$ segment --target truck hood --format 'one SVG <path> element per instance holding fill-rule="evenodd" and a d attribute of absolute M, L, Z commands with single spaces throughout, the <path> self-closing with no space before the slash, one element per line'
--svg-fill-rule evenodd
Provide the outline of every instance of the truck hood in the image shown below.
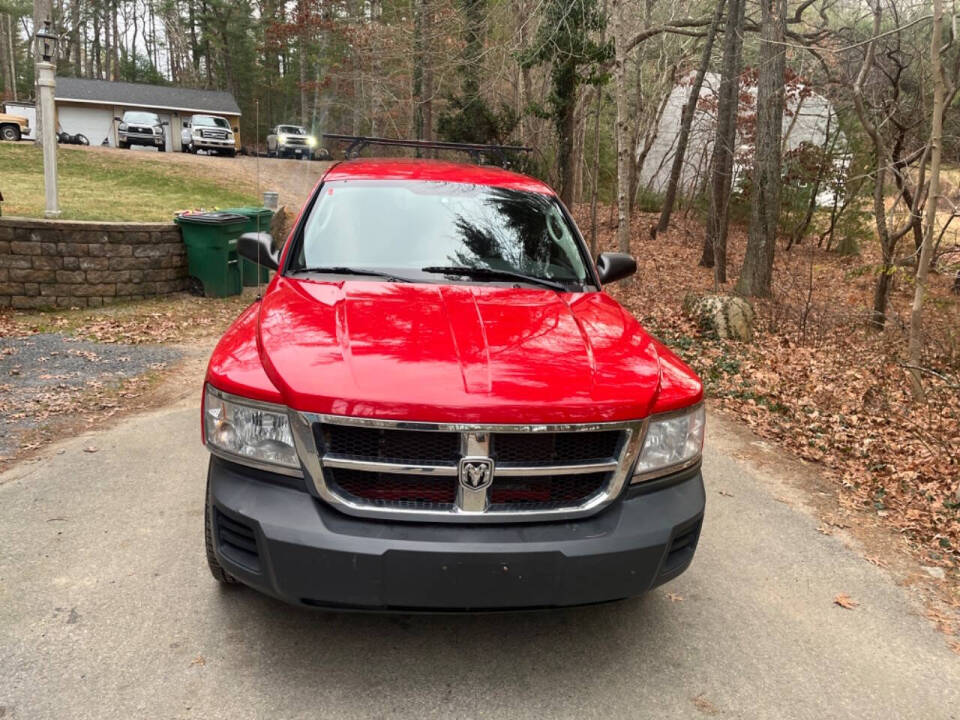
<path fill-rule="evenodd" d="M 425 422 L 544 423 L 615 421 L 647 417 L 658 393 L 661 377 L 658 346 L 627 311 L 605 293 L 559 294 L 554 291 L 493 286 L 371 282 L 365 281 L 323 282 L 277 276 L 261 303 L 258 327 L 258 349 L 265 372 L 288 406 L 302 411 Z"/>

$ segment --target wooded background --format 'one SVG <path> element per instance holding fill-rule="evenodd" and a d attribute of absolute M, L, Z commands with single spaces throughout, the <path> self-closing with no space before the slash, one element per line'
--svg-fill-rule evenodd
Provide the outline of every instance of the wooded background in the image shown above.
<path fill-rule="evenodd" d="M 590 237 L 595 247 L 598 202 L 615 201 L 619 247 L 630 250 L 631 211 L 655 208 L 661 216 L 650 234 L 666 231 L 677 204 L 700 209 L 706 228 L 701 264 L 714 268 L 717 290 L 727 281 L 726 240 L 731 219 L 749 227 L 749 246 L 734 289 L 744 296 L 769 296 L 778 236 L 791 247 L 813 232 L 822 247 L 855 254 L 861 241 L 879 242 L 881 251 L 871 321 L 884 326 L 893 269 L 907 262 L 914 268 L 920 305 L 927 271 L 956 250 L 944 242 L 955 205 L 940 189 L 941 157 L 956 157 L 958 119 L 948 111 L 955 103 L 960 81 L 955 5 L 946 18 L 942 0 L 395 0 L 35 0 L 0 0 L 0 78 L 5 98 L 33 97 L 32 32 L 48 16 L 61 39 L 58 72 L 62 75 L 223 89 L 233 92 L 243 112 L 242 133 L 252 143 L 276 122 L 300 122 L 312 131 L 530 145 L 536 154 L 514 159 L 519 167 L 554 182 L 567 205 L 592 201 Z M 668 98 L 678 85 L 690 88 L 670 155 L 669 184 L 654 193 L 643 164 L 660 131 Z M 815 93 L 829 104 L 823 143 L 788 147 L 784 139 L 807 97 Z M 692 124 L 709 117 L 712 138 L 698 158 L 685 156 Z M 696 184 L 679 184 L 684 168 L 697 164 Z M 704 86 L 706 73 L 720 74 L 719 88 Z M 254 126 L 258 101 L 261 126 Z"/>

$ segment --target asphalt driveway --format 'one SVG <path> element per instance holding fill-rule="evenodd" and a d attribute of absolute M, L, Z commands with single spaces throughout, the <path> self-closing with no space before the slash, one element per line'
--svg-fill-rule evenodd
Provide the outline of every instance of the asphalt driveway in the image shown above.
<path fill-rule="evenodd" d="M 209 577 L 203 553 L 202 518 L 206 454 L 199 444 L 198 410 L 192 400 L 54 446 L 37 462 L 22 464 L 0 476 L 0 719 L 124 718 L 638 718 L 729 717 L 752 718 L 955 718 L 960 707 L 960 659 L 925 619 L 907 591 L 833 537 L 818 533 L 815 518 L 795 505 L 798 490 L 738 459 L 746 440 L 713 417 L 704 472 L 708 485 L 708 510 L 698 555 L 687 574 L 641 599 L 586 609 L 506 615 L 442 616 L 367 615 L 300 610 L 237 588 L 222 589 Z M 832 603 L 841 591 L 861 603 L 851 611 Z"/>

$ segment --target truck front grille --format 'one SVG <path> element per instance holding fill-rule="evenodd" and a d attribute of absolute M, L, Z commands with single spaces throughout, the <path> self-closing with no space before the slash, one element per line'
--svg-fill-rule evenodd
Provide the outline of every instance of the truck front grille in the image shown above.
<path fill-rule="evenodd" d="M 316 452 L 317 465 L 307 468 L 321 497 L 351 514 L 431 521 L 485 521 L 492 518 L 529 519 L 593 512 L 612 501 L 623 488 L 642 439 L 643 422 L 553 426 L 443 425 L 366 420 L 333 416 L 305 415 L 303 427 L 311 430 L 301 438 L 301 446 Z M 467 464 L 489 468 L 477 487 L 471 485 Z"/>
<path fill-rule="evenodd" d="M 325 453 L 340 454 L 363 459 L 399 462 L 411 464 L 434 463 L 447 463 L 454 467 L 460 459 L 461 434 L 454 432 L 433 432 L 361 427 L 322 423 L 318 428 L 318 444 Z M 589 432 L 491 433 L 490 456 L 498 463 L 516 463 L 545 465 L 612 460 L 616 458 L 623 434 L 620 430 Z"/>
<path fill-rule="evenodd" d="M 362 459 L 400 462 L 409 464 L 450 462 L 454 466 L 459 458 L 460 444 L 460 434 L 452 432 L 422 432 L 410 430 L 359 427 L 333 424 L 318 425 L 318 444 L 324 453 L 334 453 Z"/>

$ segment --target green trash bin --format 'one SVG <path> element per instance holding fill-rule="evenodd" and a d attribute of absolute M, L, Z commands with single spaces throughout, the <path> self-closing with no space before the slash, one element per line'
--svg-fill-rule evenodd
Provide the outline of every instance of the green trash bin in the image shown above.
<path fill-rule="evenodd" d="M 233 213 L 247 217 L 247 223 L 243 233 L 258 232 L 270 232 L 273 215 L 273 211 L 263 207 L 238 207 L 224 209 L 223 212 Z M 241 258 L 240 260 L 242 283 L 245 287 L 256 286 L 260 283 L 265 285 L 269 280 L 269 270 L 247 259 Z"/>
<path fill-rule="evenodd" d="M 219 211 L 201 213 L 183 214 L 176 217 L 175 221 L 180 227 L 187 250 L 188 266 L 191 282 L 191 291 L 209 297 L 223 297 L 240 294 L 242 288 L 236 239 L 244 232 L 248 219 L 243 215 Z"/>

